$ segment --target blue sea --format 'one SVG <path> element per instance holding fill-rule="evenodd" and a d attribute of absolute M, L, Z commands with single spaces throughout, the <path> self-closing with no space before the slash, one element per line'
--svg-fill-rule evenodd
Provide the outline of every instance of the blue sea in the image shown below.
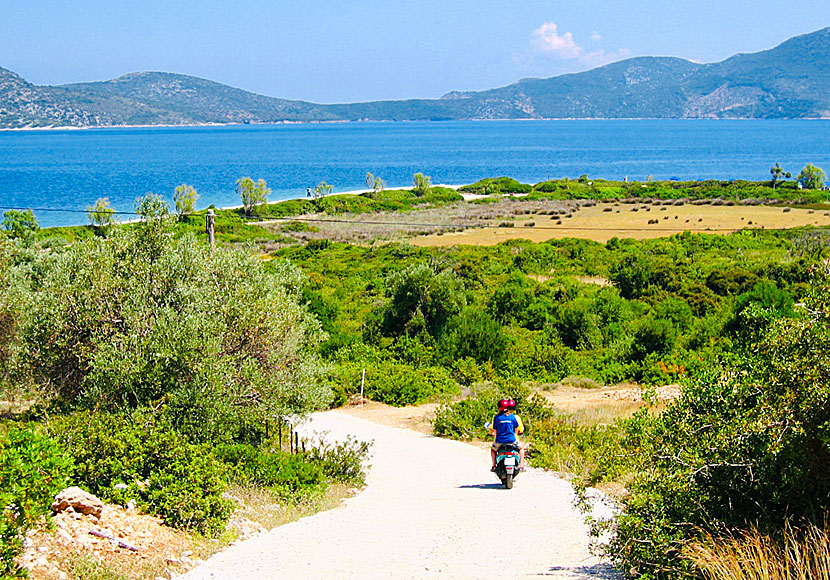
<path fill-rule="evenodd" d="M 183 182 L 194 186 L 200 195 L 197 207 L 239 205 L 234 183 L 242 176 L 265 179 L 272 190 L 271 200 L 305 197 L 306 189 L 325 180 L 338 192 L 365 188 L 366 172 L 382 177 L 390 188 L 411 186 L 414 172 L 430 175 L 434 184 L 466 184 L 485 177 L 510 176 L 527 183 L 586 174 L 591 178 L 645 180 L 649 175 L 656 179 L 769 179 L 769 168 L 777 162 L 795 175 L 808 162 L 830 171 L 830 121 L 786 120 L 567 120 L 559 121 L 496 121 L 310 124 L 15 131 L 0 132 L 0 208 L 33 208 L 42 227 L 88 223 L 84 210 L 99 198 L 106 197 L 117 211 L 133 211 L 135 198 L 152 191 L 171 201 L 174 188 Z M 45 211 L 49 209 L 75 210 L 81 213 Z"/>

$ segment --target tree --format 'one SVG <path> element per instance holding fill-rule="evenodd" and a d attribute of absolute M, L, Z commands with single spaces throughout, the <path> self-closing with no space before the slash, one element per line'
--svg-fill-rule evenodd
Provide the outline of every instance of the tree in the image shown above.
<path fill-rule="evenodd" d="M 176 208 L 176 213 L 181 216 L 193 213 L 195 210 L 195 204 L 199 196 L 195 188 L 186 184 L 182 184 L 175 188 L 173 196 Z"/>
<path fill-rule="evenodd" d="M 240 196 L 243 206 L 246 215 L 251 215 L 255 207 L 266 203 L 271 190 L 267 185 L 265 179 L 259 179 L 256 183 L 249 177 L 244 177 L 237 180 L 237 192 Z"/>
<path fill-rule="evenodd" d="M 414 191 L 419 198 L 427 194 L 431 186 L 431 178 L 419 172 L 414 175 L 413 179 L 414 185 Z"/>
<path fill-rule="evenodd" d="M 466 304 L 466 295 L 461 281 L 452 270 L 447 269 L 439 271 L 427 264 L 413 264 L 405 269 L 390 275 L 387 280 L 387 288 L 389 299 L 382 316 L 381 330 L 385 335 L 398 336 L 404 334 L 413 336 L 425 331 L 433 337 L 439 337 L 449 319 L 459 313 Z"/>
<path fill-rule="evenodd" d="M 40 228 L 38 223 L 32 211 L 28 209 L 23 211 L 15 210 L 9 210 L 4 213 L 3 226 L 5 230 L 9 231 L 12 238 L 30 239 Z"/>
<path fill-rule="evenodd" d="M 321 181 L 314 189 L 314 198 L 319 199 L 332 192 L 333 189 L 333 185 L 328 185 L 325 181 Z"/>
<path fill-rule="evenodd" d="M 105 230 L 115 222 L 115 210 L 111 206 L 108 198 L 98 198 L 93 206 L 88 206 L 87 210 L 87 214 L 92 225 L 101 230 Z"/>
<path fill-rule="evenodd" d="M 380 177 L 376 176 L 372 185 L 373 191 L 376 194 L 385 189 L 386 184 L 384 180 Z"/>
<path fill-rule="evenodd" d="M 791 178 L 791 172 L 785 172 L 783 168 L 781 168 L 780 163 L 776 163 L 770 170 L 772 177 L 771 181 L 773 189 L 775 189 L 777 184 L 785 179 Z"/>
<path fill-rule="evenodd" d="M 371 172 L 367 172 L 366 177 L 366 183 L 367 189 L 374 189 L 375 177 Z"/>
<path fill-rule="evenodd" d="M 823 170 L 809 163 L 801 170 L 796 180 L 806 189 L 820 189 L 825 186 L 826 175 Z"/>
<path fill-rule="evenodd" d="M 74 243 L 61 253 L 37 255 L 37 279 L 21 270 L 19 290 L 25 309 L 20 313 L 18 373 L 55 394 L 66 406 L 111 409 L 146 406 L 164 401 L 178 425 L 193 425 L 194 432 L 205 434 L 226 428 L 234 417 L 262 418 L 308 412 L 326 403 L 330 392 L 321 377 L 324 368 L 316 353 L 324 336 L 319 323 L 300 302 L 304 274 L 288 263 L 270 264 L 267 272 L 255 254 L 240 250 L 211 250 L 192 236 L 172 237 L 171 219 L 166 219 L 156 196 L 146 196 L 139 207 L 148 216 L 134 227 L 117 229 L 106 240 L 96 237 Z"/>

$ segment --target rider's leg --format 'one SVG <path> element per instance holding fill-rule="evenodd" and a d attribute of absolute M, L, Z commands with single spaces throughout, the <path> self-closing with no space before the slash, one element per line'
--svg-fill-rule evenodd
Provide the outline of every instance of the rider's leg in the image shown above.
<path fill-rule="evenodd" d="M 495 468 L 496 464 L 496 450 L 491 447 L 490 452 L 491 450 L 491 458 L 492 468 Z"/>

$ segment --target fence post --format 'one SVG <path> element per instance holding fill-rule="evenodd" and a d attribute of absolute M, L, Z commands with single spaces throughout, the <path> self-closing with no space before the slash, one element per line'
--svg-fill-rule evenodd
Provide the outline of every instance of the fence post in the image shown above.
<path fill-rule="evenodd" d="M 215 214 L 213 209 L 209 209 L 206 216 L 206 228 L 211 248 L 211 251 L 215 250 Z"/>

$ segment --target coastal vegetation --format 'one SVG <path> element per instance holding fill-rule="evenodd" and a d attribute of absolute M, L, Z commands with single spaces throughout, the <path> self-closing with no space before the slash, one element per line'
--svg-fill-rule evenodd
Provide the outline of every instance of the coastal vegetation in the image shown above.
<path fill-rule="evenodd" d="M 419 247 L 411 243 L 350 243 L 302 237 L 319 233 L 321 216 L 365 218 L 379 212 L 416 217 L 465 205 L 458 191 L 434 186 L 421 173 L 409 191 L 373 187 L 362 195 L 329 195 L 268 204 L 266 194 L 244 208 L 216 211 L 216 251 L 205 243 L 203 212 L 179 211 L 177 220 L 158 196 L 146 195 L 136 203 L 138 222 L 114 226 L 114 210 L 102 201 L 90 210 L 90 227 L 40 230 L 32 212 L 6 212 L 0 248 L 0 399 L 7 402 L 0 428 L 0 499 L 10 515 L 0 525 L 0 574 L 15 575 L 22 533 L 47 511 L 53 493 L 70 480 L 114 503 L 134 502 L 172 525 L 207 535 L 220 534 L 234 506 L 225 493 L 229 485 L 266 489 L 282 502 L 301 502 L 318 496 L 331 481 L 360 485 L 366 443 L 326 444 L 288 451 L 282 439 L 298 416 L 345 402 L 358 393 L 395 406 L 439 402 L 434 433 L 460 439 L 483 438 L 494 400 L 506 394 L 517 399 L 527 424 L 532 464 L 568 473 L 578 487 L 624 488 L 614 522 L 594 521 L 597 533 L 609 532 L 608 555 L 633 578 L 708 577 L 711 549 L 725 536 L 779 545 L 822 532 L 830 494 L 827 459 L 830 278 L 827 228 L 759 229 L 737 226 L 727 234 L 682 232 L 659 238 L 512 240 L 489 246 Z M 603 200 L 610 216 L 623 206 L 656 209 L 700 202 L 743 208 L 749 218 L 756 203 L 828 209 L 822 180 L 798 183 L 773 172 L 771 181 L 622 182 L 583 178 L 523 184 L 506 177 L 488 178 L 458 190 L 479 195 L 465 206 L 483 211 L 506 203 L 519 215 L 538 216 Z M 645 404 L 599 420 L 585 420 L 556 409 L 546 396 L 566 383 L 588 389 L 622 382 L 641 386 Z M 678 385 L 678 396 L 668 400 L 655 394 L 667 385 Z M 268 188 L 245 177 L 243 191 Z"/>

